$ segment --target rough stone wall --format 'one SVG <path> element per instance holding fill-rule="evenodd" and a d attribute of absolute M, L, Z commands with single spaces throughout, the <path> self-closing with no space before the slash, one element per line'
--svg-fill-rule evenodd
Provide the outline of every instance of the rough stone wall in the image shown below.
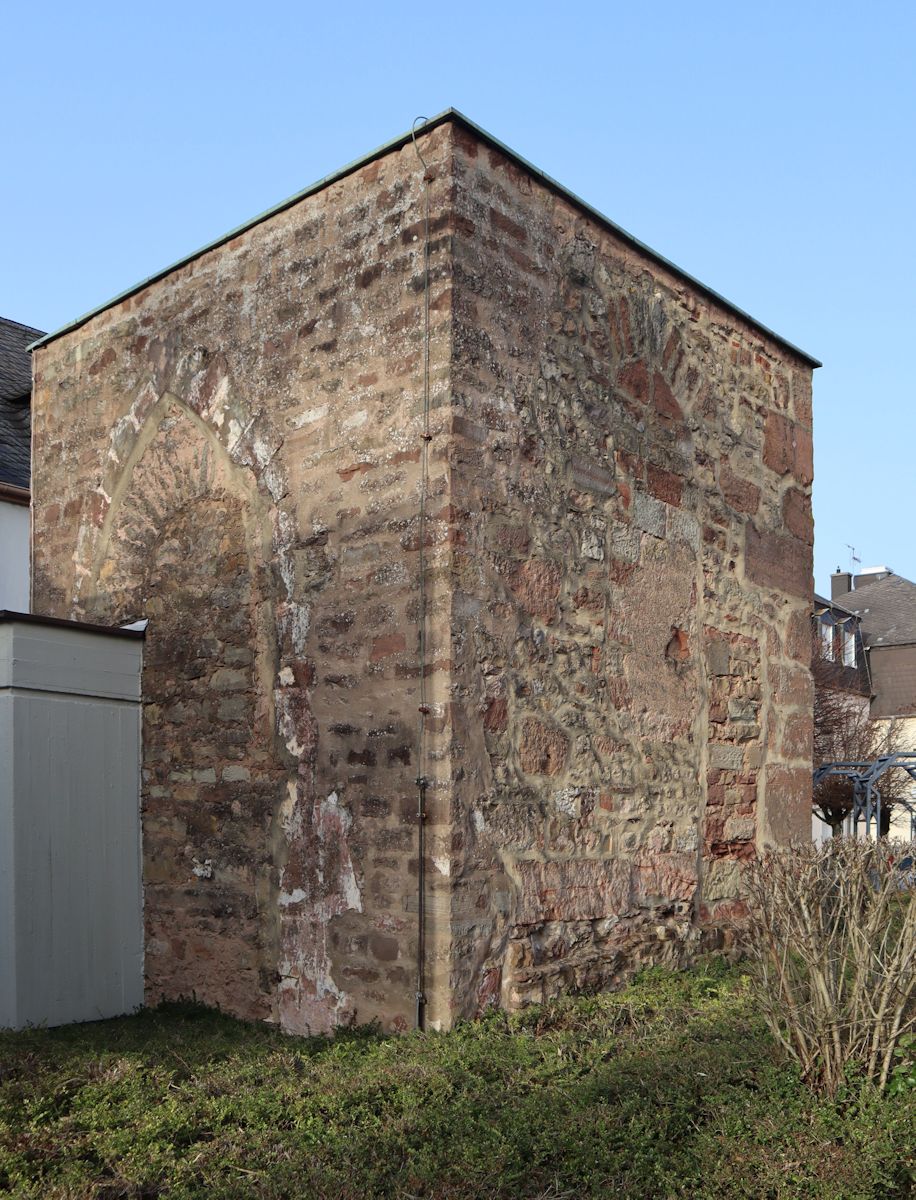
<path fill-rule="evenodd" d="M 244 1016 L 274 1019 L 293 1031 L 321 1031 L 354 1019 L 402 1029 L 414 1021 L 417 906 L 416 806 L 418 505 L 422 422 L 423 171 L 411 145 L 365 167 L 198 258 L 35 353 L 34 405 L 35 610 L 108 622 L 149 616 L 145 673 L 143 800 L 147 987 L 149 1000 L 190 995 Z M 431 172 L 431 364 L 433 403 L 442 404 L 450 352 L 448 198 L 451 130 L 444 126 L 423 140 Z M 429 752 L 448 761 L 437 682 L 447 655 L 447 527 L 439 517 L 446 489 L 443 421 L 434 413 L 430 461 L 429 565 L 433 672 Z M 435 990 L 448 982 L 448 922 L 430 935 L 431 1020 L 448 1004 Z M 433 794 L 428 834 L 431 862 L 448 845 L 447 810 Z M 430 870 L 430 903 L 448 881 Z"/>
<path fill-rule="evenodd" d="M 491 148 L 463 134 L 456 152 L 452 500 L 458 530 L 453 561 L 454 837 L 453 1006 L 462 1015 L 498 1001 L 511 1006 L 571 989 L 608 984 L 643 962 L 677 962 L 714 940 L 743 912 L 740 876 L 756 845 L 810 833 L 811 367 L 703 297 Z"/>
<path fill-rule="evenodd" d="M 191 996 L 304 1033 L 375 1018 L 395 1030 L 413 1024 L 418 930 L 417 773 L 429 778 L 426 869 L 428 1020 L 441 1025 L 496 1000 L 508 1004 L 613 981 L 639 961 L 679 960 L 741 913 L 741 866 L 760 842 L 806 832 L 810 769 L 810 367 L 702 297 L 453 122 L 421 138 L 430 169 L 431 428 L 427 549 L 428 619 L 426 757 L 418 762 L 419 503 L 422 447 L 423 179 L 412 146 L 396 149 L 155 282 L 37 352 L 34 405 L 35 610 L 104 621 L 148 616 L 143 788 L 148 997 Z"/>

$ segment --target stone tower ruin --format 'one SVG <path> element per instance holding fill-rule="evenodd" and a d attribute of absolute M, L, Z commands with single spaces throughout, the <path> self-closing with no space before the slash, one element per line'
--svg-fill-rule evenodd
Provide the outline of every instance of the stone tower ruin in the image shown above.
<path fill-rule="evenodd" d="M 449 1024 L 494 1002 L 510 1007 L 568 990 L 611 985 L 641 963 L 678 963 L 725 938 L 743 912 L 742 871 L 759 846 L 810 832 L 811 359 L 626 234 L 452 110 L 305 192 L 41 342 L 33 354 L 33 611 L 109 623 L 149 617 L 144 678 L 143 812 L 147 999 L 189 996 L 302 1033 L 378 1018 L 386 1028 Z"/>

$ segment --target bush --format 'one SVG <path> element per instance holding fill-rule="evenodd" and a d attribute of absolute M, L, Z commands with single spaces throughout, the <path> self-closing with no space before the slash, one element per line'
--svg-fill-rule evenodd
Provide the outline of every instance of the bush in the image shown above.
<path fill-rule="evenodd" d="M 750 950 L 760 987 L 763 1014 L 772 1033 L 798 1064 L 808 1085 L 834 1096 L 851 1071 L 884 1089 L 909 1044 L 907 1033 L 916 1023 L 916 897 L 911 870 L 905 873 L 898 864 L 913 853 L 913 846 L 842 838 L 821 845 L 805 844 L 766 852 L 751 872 L 752 919 L 749 929 Z"/>

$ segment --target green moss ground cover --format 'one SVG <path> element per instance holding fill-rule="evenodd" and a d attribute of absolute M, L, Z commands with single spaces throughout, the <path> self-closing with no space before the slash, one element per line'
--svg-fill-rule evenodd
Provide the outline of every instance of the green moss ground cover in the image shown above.
<path fill-rule="evenodd" d="M 499 1013 L 447 1033 L 386 1037 L 367 1030 L 328 1041 L 295 1039 L 194 1007 L 171 1007 L 87 1026 L 0 1034 L 0 1192 L 39 1198 L 327 1197 L 577 1197 L 779 1197 L 867 1198 L 916 1196 L 916 1097 L 911 1093 L 881 1098 L 851 1082 L 836 1101 L 815 1100 L 777 1054 L 757 1014 L 753 991 L 739 972 L 714 963 L 685 975 L 649 973 L 624 992 L 551 1004 L 507 1019 Z"/>

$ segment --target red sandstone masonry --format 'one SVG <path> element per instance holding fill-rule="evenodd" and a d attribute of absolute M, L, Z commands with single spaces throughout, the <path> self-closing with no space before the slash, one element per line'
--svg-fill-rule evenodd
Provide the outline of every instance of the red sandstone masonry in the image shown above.
<path fill-rule="evenodd" d="M 110 620 L 149 615 L 145 685 L 144 829 L 149 998 L 191 995 L 244 1016 L 266 1016 L 293 1030 L 319 1032 L 342 1022 L 376 1018 L 396 1029 L 413 1024 L 416 950 L 416 606 L 422 304 L 422 179 L 412 147 L 370 165 L 204 255 L 37 353 L 35 597 L 39 609 Z M 442 128 L 426 141 L 433 178 L 431 364 L 435 406 L 445 393 L 450 349 L 449 222 L 450 129 Z M 431 646 L 436 657 L 448 640 L 435 630 L 449 522 L 430 520 Z M 441 419 L 434 413 L 430 492 L 439 510 L 447 490 Z M 440 1020 L 436 978 L 448 961 L 447 929 L 430 937 L 431 1019 Z M 449 846 L 447 814 L 434 796 L 428 836 L 431 855 Z M 443 733 L 430 732 L 435 755 Z M 442 885 L 432 878 L 431 904 Z"/>
<path fill-rule="evenodd" d="M 743 866 L 757 845 L 799 832 L 808 814 L 810 691 L 805 642 L 810 581 L 810 366 L 643 255 L 453 121 L 423 136 L 431 177 L 431 427 L 428 522 L 427 912 L 429 1020 L 444 1025 L 493 1001 L 511 1006 L 571 988 L 611 984 L 642 962 L 683 962 L 740 916 Z M 189 996 L 304 1033 L 374 1018 L 397 1030 L 414 1023 L 418 881 L 416 825 L 420 435 L 422 431 L 422 175 L 411 145 L 383 156 L 190 262 L 37 351 L 34 406 L 35 608 L 111 622 L 148 615 L 143 796 L 149 998 Z"/>
<path fill-rule="evenodd" d="M 456 160 L 456 208 L 463 218 L 455 244 L 452 502 L 465 513 L 463 546 L 453 554 L 454 698 L 468 710 L 453 745 L 455 807 L 453 1005 L 464 1016 L 498 997 L 508 1006 L 575 987 L 612 983 L 640 962 L 684 962 L 701 939 L 724 934 L 741 912 L 741 871 L 758 844 L 797 833 L 807 818 L 810 706 L 783 655 L 800 663 L 799 630 L 808 619 L 810 587 L 810 370 L 791 355 L 723 312 L 490 150 L 460 135 Z M 527 231 L 524 261 L 498 232 L 509 226 Z M 507 524 L 527 530 L 515 549 L 501 535 Z M 785 671 L 786 690 L 774 697 L 770 675 Z"/>

